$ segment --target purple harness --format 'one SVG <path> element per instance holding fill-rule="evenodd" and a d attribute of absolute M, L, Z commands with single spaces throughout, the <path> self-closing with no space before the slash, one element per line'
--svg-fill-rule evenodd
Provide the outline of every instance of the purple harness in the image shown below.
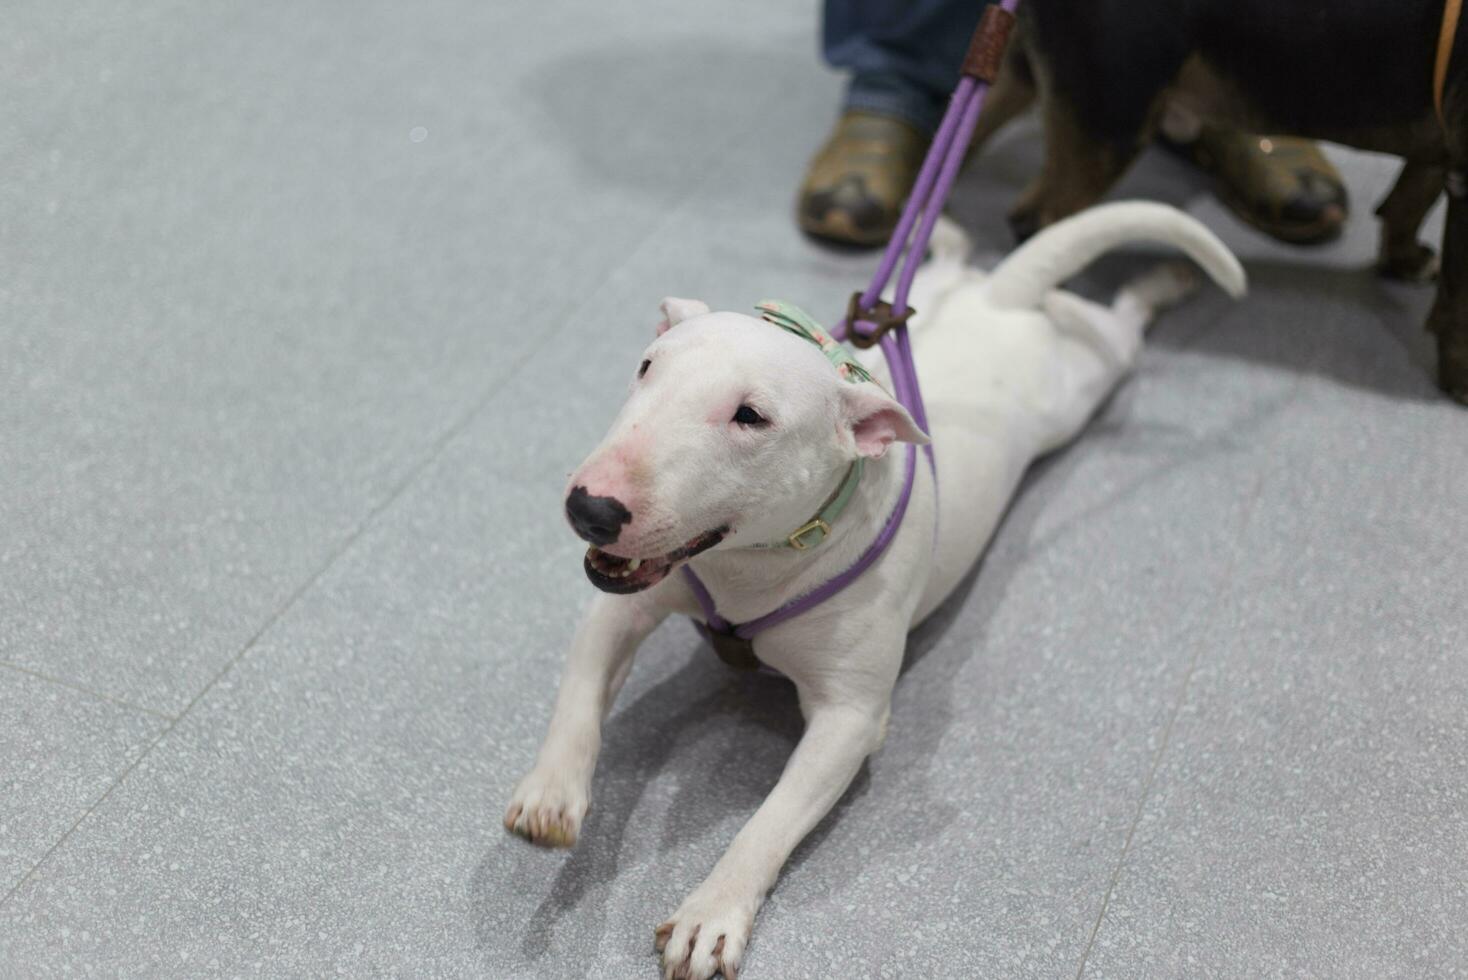
<path fill-rule="evenodd" d="M 838 339 L 848 339 L 860 349 L 880 345 L 891 374 L 895 396 L 925 433 L 929 428 L 913 358 L 906 322 L 913 312 L 907 305 L 908 294 L 934 227 L 956 179 L 989 87 L 997 75 L 1019 0 L 1006 0 L 987 7 L 972 39 L 962 67 L 961 77 L 878 269 L 866 291 L 853 294 L 845 317 L 830 333 Z M 815 589 L 766 614 L 736 626 L 718 614 L 713 596 L 688 564 L 682 570 L 705 618 L 700 627 L 725 663 L 744 670 L 760 667 L 751 643 L 756 634 L 814 608 L 844 590 L 885 552 L 901 525 L 911 497 L 916 471 L 916 446 L 908 447 L 902 493 L 879 534 L 851 566 Z M 888 284 L 911 235 L 906 260 L 897 279 L 892 302 L 879 301 L 882 289 Z M 932 443 L 924 448 L 936 482 Z"/>

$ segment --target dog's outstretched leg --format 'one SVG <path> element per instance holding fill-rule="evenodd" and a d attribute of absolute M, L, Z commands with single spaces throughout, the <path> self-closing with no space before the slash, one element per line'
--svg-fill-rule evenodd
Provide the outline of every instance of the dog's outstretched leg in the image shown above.
<path fill-rule="evenodd" d="M 1122 288 L 1110 308 L 1059 289 L 1048 294 L 1042 303 L 1045 311 L 1060 332 L 1053 360 L 1057 395 L 1042 451 L 1052 451 L 1074 438 L 1115 385 L 1132 368 L 1142 345 L 1144 333 L 1159 311 L 1183 299 L 1197 289 L 1201 279 L 1193 267 L 1183 262 L 1169 262 L 1159 265 Z"/>
<path fill-rule="evenodd" d="M 589 804 L 591 779 L 601 742 L 601 725 L 629 671 L 637 647 L 668 613 L 647 594 L 628 596 L 596 596 L 575 637 L 564 670 L 552 719 L 533 770 L 518 783 L 504 818 L 505 829 L 544 846 L 569 847 L 575 844 Z"/>
<path fill-rule="evenodd" d="M 1427 214 L 1442 192 L 1447 171 L 1442 165 L 1409 160 L 1404 165 L 1391 191 L 1375 211 L 1382 221 L 1377 271 L 1384 277 L 1425 283 L 1437 277 L 1438 270 L 1437 256 L 1433 249 L 1418 239 L 1418 231 Z"/>
<path fill-rule="evenodd" d="M 1181 261 L 1163 262 L 1132 280 L 1119 290 L 1111 306 L 1112 311 L 1130 339 L 1134 340 L 1133 352 L 1140 347 L 1142 336 L 1154 321 L 1156 314 L 1182 301 L 1194 293 L 1203 282 L 1195 267 Z"/>
<path fill-rule="evenodd" d="M 858 656 L 859 662 L 884 666 L 852 672 L 866 678 L 855 683 L 829 671 L 807 677 L 791 671 L 808 724 L 774 789 L 739 833 L 706 880 L 688 896 L 673 915 L 654 933 L 667 977 L 706 980 L 721 971 L 728 980 L 734 979 L 758 909 L 792 851 L 841 797 L 865 760 L 879 745 L 885 733 L 891 688 L 901 661 L 904 638 L 898 624 L 888 622 L 865 630 L 870 642 L 881 642 L 885 649 L 879 656 Z"/>

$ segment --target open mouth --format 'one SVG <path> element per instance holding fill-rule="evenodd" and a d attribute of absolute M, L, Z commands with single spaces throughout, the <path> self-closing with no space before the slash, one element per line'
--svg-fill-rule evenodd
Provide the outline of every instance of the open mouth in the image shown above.
<path fill-rule="evenodd" d="M 701 534 L 680 547 L 660 557 L 640 559 L 621 558 L 592 547 L 587 550 L 584 561 L 584 569 L 591 583 L 603 591 L 615 594 L 630 594 L 644 590 L 660 582 L 677 565 L 718 544 L 728 532 L 727 526 Z"/>

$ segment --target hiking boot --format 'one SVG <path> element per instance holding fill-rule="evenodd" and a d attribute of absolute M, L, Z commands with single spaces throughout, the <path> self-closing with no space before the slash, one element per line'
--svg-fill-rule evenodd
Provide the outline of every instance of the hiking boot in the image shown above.
<path fill-rule="evenodd" d="M 1293 245 L 1322 244 L 1339 237 L 1348 214 L 1348 195 L 1339 173 L 1313 141 L 1287 136 L 1257 136 L 1204 123 L 1194 139 L 1181 143 L 1164 135 L 1161 142 L 1218 179 L 1218 196 L 1238 217 L 1273 238 Z"/>
<path fill-rule="evenodd" d="M 900 217 L 901 209 L 917 177 L 930 140 L 921 131 L 894 117 L 851 109 L 842 114 L 828 140 L 808 165 L 797 203 L 797 220 L 802 230 L 815 237 L 847 245 L 880 246 L 887 242 Z"/>

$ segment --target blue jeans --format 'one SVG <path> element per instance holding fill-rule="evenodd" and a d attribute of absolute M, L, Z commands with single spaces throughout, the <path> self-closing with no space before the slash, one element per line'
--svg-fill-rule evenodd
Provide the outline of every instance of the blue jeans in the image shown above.
<path fill-rule="evenodd" d="M 851 72 L 845 106 L 895 116 L 930 134 L 937 128 L 953 88 L 958 82 L 960 65 L 984 5 L 983 0 L 824 0 L 823 56 L 830 65 Z"/>

